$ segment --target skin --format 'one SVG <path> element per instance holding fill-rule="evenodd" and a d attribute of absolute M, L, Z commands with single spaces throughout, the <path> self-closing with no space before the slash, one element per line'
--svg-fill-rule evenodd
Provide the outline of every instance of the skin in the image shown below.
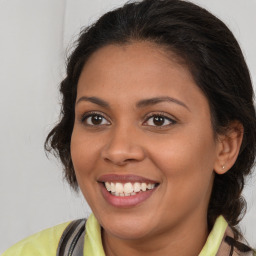
<path fill-rule="evenodd" d="M 71 142 L 71 154 L 78 182 L 82 192 L 97 219 L 103 228 L 102 233 L 103 244 L 107 256 L 117 255 L 121 256 L 132 255 L 198 255 L 203 247 L 209 232 L 207 225 L 207 210 L 214 177 L 214 170 L 220 173 L 224 173 L 231 167 L 237 156 L 242 136 L 232 136 L 239 139 L 226 139 L 226 136 L 216 138 L 212 128 L 209 105 L 206 98 L 195 83 L 187 68 L 179 64 L 174 55 L 168 54 L 160 47 L 146 42 L 136 42 L 125 45 L 111 45 L 101 48 L 90 57 L 83 69 L 78 84 L 74 126 Z M 107 202 L 102 195 L 98 181 L 99 177 L 106 174 L 129 174 L 138 175 L 158 182 L 159 186 L 147 200 L 140 204 L 133 207 L 125 208 L 114 207 Z M 136 106 L 139 101 L 156 97 L 167 97 L 180 101 L 165 101 L 140 107 Z M 102 117 L 103 122 L 98 125 L 93 125 L 90 118 L 82 118 L 91 111 Z M 106 102 L 110 107 L 102 106 L 81 97 L 96 97 Z M 163 125 L 159 126 L 155 124 L 151 114 L 160 115 L 165 117 Z"/>

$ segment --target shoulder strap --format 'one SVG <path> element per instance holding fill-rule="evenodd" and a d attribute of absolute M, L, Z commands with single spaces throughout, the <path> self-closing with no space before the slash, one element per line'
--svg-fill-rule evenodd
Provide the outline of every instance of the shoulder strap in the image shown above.
<path fill-rule="evenodd" d="M 247 256 L 253 256 L 254 254 L 254 252 L 252 248 L 251 248 L 246 244 L 240 241 L 236 240 L 232 237 L 231 236 L 227 236 L 225 237 L 225 241 L 230 247 L 230 256 L 234 255 Z"/>
<path fill-rule="evenodd" d="M 82 256 L 83 254 L 84 237 L 85 233 L 85 227 L 86 219 L 78 219 L 80 220 L 75 220 L 73 221 L 67 226 L 62 235 L 59 243 L 56 256 Z"/>

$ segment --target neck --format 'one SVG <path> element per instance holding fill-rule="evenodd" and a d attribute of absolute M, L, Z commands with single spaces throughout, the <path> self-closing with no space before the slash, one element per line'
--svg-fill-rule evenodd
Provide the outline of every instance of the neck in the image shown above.
<path fill-rule="evenodd" d="M 207 238 L 208 234 L 207 218 L 195 218 L 191 217 L 189 221 L 184 221 L 175 227 L 172 228 L 166 232 L 156 234 L 139 239 L 133 240 L 129 240 L 121 239 L 112 235 L 107 233 L 104 229 L 102 232 L 102 237 L 104 249 L 107 256 L 126 256 L 130 255 L 137 256 L 145 256 L 143 255 L 152 256 L 168 255 L 177 256 L 183 255 L 190 256 L 195 256 L 199 254 L 205 243 Z"/>

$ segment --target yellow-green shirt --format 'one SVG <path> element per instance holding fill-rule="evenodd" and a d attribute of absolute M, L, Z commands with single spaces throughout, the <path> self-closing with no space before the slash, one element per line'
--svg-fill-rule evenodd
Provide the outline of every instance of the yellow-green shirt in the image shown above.
<path fill-rule="evenodd" d="M 86 226 L 85 244 L 84 249 L 84 256 L 105 256 L 105 254 L 102 246 L 101 235 L 101 228 L 98 222 L 94 216 L 95 215 L 91 215 L 88 220 Z M 199 255 L 200 256 L 214 256 L 216 255 L 222 241 L 226 229 L 228 225 L 225 219 L 221 216 L 219 217 L 218 217 L 212 230 L 208 237 L 208 238 L 205 245 Z"/>
<path fill-rule="evenodd" d="M 56 254 L 61 235 L 70 222 L 66 222 L 66 223 L 47 229 L 29 237 L 23 240 L 10 248 L 0 256 L 55 256 Z M 84 239 L 84 249 L 83 256 L 105 256 L 104 250 L 102 245 L 101 236 L 101 227 L 96 219 L 92 213 L 86 223 L 86 233 Z M 205 245 L 199 255 L 200 256 L 215 256 L 219 249 L 228 225 L 224 218 L 222 216 L 218 217 L 212 230 L 209 235 Z"/>

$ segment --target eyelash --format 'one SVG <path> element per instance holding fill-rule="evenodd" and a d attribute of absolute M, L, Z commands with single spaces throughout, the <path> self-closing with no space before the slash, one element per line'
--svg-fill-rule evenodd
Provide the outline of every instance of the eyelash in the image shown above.
<path fill-rule="evenodd" d="M 176 120 L 165 113 L 161 112 L 156 112 L 158 113 L 151 113 L 150 115 L 146 116 L 146 121 L 142 123 L 148 122 L 151 118 L 160 117 L 164 119 L 164 121 L 165 123 L 167 119 L 170 123 L 166 125 L 156 126 L 158 125 L 153 125 L 151 126 L 155 127 L 159 129 L 162 129 L 168 127 L 177 123 L 177 121 Z M 152 125 L 148 125 L 146 126 L 150 126 Z"/>
<path fill-rule="evenodd" d="M 86 112 L 88 113 L 83 114 L 80 121 L 87 126 L 96 127 L 102 126 L 103 125 L 107 125 L 105 124 L 94 125 L 92 124 L 87 124 L 85 123 L 87 119 L 91 118 L 89 117 L 97 116 L 102 117 L 110 123 L 108 120 L 108 119 L 103 113 L 95 112 Z"/>
<path fill-rule="evenodd" d="M 145 119 L 147 119 L 142 123 L 144 124 L 150 120 L 152 118 L 156 117 L 160 117 L 164 119 L 164 122 L 169 121 L 170 123 L 166 125 L 159 125 L 161 126 L 155 125 L 145 125 L 148 126 L 154 127 L 158 129 L 162 129 L 168 127 L 177 123 L 174 119 L 169 116 L 166 115 L 166 113 L 158 112 L 156 113 L 152 113 L 144 118 Z M 107 120 L 109 119 L 102 113 L 96 112 L 90 112 L 83 114 L 80 121 L 87 126 L 94 127 L 106 126 L 110 124 L 101 124 L 96 125 L 92 124 L 87 124 L 86 121 L 87 120 L 92 117 L 95 116 L 101 117 L 105 119 L 108 123 L 110 123 L 111 122 Z"/>

